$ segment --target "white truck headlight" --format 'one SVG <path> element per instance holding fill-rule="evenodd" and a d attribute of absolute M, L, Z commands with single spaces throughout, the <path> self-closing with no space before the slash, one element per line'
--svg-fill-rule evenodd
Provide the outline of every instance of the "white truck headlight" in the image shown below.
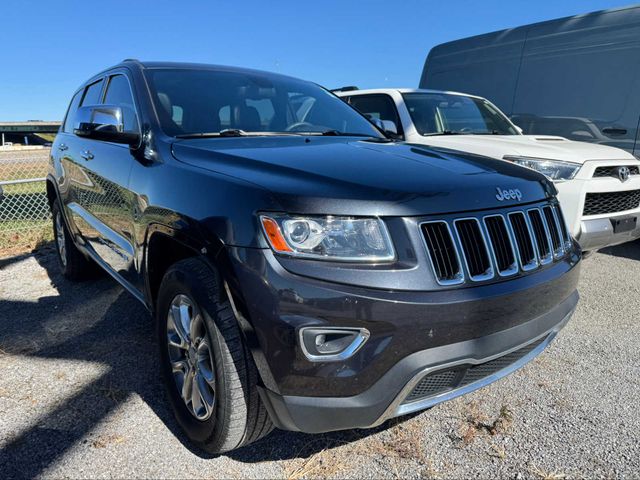
<path fill-rule="evenodd" d="M 581 167 L 581 164 L 565 161 L 525 157 L 513 156 L 503 156 L 504 159 L 534 170 L 545 175 L 553 181 L 558 181 L 569 180 L 573 178 Z"/>
<path fill-rule="evenodd" d="M 295 216 L 270 214 L 260 216 L 261 225 L 272 249 L 277 253 L 304 258 L 339 261 L 360 262 L 387 262 L 395 259 L 395 252 L 385 224 L 378 218 Z"/>

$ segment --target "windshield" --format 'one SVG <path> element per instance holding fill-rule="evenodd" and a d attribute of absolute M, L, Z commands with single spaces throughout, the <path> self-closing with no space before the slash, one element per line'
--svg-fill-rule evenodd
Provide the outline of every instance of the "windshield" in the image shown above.
<path fill-rule="evenodd" d="M 417 131 L 422 135 L 474 134 L 518 135 L 518 133 L 508 119 L 487 100 L 452 94 L 440 93 L 418 92 L 414 93 L 404 93 L 403 97 Z"/>
<path fill-rule="evenodd" d="M 324 89 L 312 83 L 281 76 L 261 73 L 179 68 L 160 68 L 146 70 L 147 77 L 163 131 L 170 136 L 185 136 L 202 134 L 243 135 L 248 134 L 265 135 L 270 133 L 351 135 L 384 138 L 367 120 L 351 107 Z"/>

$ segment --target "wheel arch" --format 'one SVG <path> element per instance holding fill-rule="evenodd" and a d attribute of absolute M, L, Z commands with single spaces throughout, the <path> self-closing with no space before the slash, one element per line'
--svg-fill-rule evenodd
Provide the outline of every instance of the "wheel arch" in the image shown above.
<path fill-rule="evenodd" d="M 275 383 L 265 360 L 262 356 L 259 339 L 250 319 L 240 284 L 234 272 L 231 260 L 223 242 L 215 237 L 208 236 L 206 241 L 187 235 L 183 232 L 162 224 L 151 224 L 148 228 L 145 242 L 144 267 L 144 279 L 148 309 L 155 315 L 158 290 L 163 277 L 170 266 L 183 259 L 193 257 L 201 259 L 220 275 L 220 295 L 229 301 L 242 335 L 257 367 L 263 384 L 271 388 L 275 388 Z"/>
<path fill-rule="evenodd" d="M 49 207 L 53 206 L 53 203 L 59 196 L 56 184 L 51 175 L 48 175 L 45 180 L 46 188 L 46 194 Z"/>
<path fill-rule="evenodd" d="M 223 281 L 231 274 L 226 267 L 229 263 L 224 261 L 225 251 L 223 242 L 219 238 L 209 236 L 206 240 L 199 238 L 163 224 L 153 223 L 147 227 L 143 265 L 144 269 L 144 280 L 148 304 L 153 312 L 156 303 L 158 290 L 163 277 L 169 267 L 179 261 L 188 258 L 197 257 L 204 261 L 213 269 L 217 270 Z M 223 285 L 221 285 L 221 293 L 225 294 Z"/>

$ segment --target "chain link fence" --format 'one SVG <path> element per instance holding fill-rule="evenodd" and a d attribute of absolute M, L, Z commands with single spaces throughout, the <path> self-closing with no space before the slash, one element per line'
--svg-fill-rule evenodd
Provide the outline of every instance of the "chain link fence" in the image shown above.
<path fill-rule="evenodd" d="M 41 149 L 0 151 L 0 183 L 3 193 L 0 203 L 0 256 L 35 247 L 39 243 L 52 238 L 49 207 L 47 202 L 45 180 L 50 148 Z"/>

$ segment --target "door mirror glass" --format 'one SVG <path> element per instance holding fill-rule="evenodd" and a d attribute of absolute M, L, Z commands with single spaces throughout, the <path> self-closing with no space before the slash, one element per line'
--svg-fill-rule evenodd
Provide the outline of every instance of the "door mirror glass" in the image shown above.
<path fill-rule="evenodd" d="M 74 134 L 81 137 L 117 143 L 132 145 L 139 143 L 140 137 L 138 133 L 124 132 L 124 127 L 122 110 L 119 106 L 105 105 L 82 106 L 77 110 L 74 123 Z"/>

